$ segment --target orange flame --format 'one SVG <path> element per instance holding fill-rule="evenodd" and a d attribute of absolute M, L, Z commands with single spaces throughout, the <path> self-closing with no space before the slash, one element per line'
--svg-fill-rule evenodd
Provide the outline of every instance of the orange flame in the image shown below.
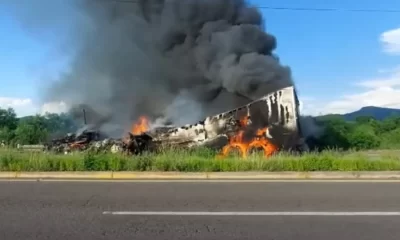
<path fill-rule="evenodd" d="M 80 150 L 84 149 L 84 148 L 86 144 L 85 145 L 85 141 L 76 141 L 74 142 L 69 144 L 70 149 L 73 150 Z"/>
<path fill-rule="evenodd" d="M 132 125 L 131 132 L 134 135 L 139 135 L 149 130 L 149 121 L 145 116 L 141 116 L 137 122 Z"/>
<path fill-rule="evenodd" d="M 231 150 L 236 149 L 240 151 L 240 155 L 244 158 L 246 158 L 250 150 L 256 148 L 263 148 L 264 156 L 269 157 L 279 149 L 269 141 L 266 137 L 266 135 L 268 128 L 263 128 L 257 130 L 255 137 L 249 141 L 245 141 L 243 137 L 245 131 L 240 130 L 237 134 L 229 138 L 229 143 L 223 147 L 221 155 L 223 157 L 227 156 Z M 248 125 L 248 116 L 240 120 L 240 127 L 243 128 Z"/>

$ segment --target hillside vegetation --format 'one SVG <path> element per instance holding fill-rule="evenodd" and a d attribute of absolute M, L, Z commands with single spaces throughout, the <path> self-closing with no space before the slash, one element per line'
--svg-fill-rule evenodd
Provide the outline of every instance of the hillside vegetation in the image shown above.
<path fill-rule="evenodd" d="M 324 133 L 318 139 L 314 139 L 313 146 L 319 149 L 345 149 L 343 150 L 352 149 L 358 150 L 375 149 L 400 149 L 400 116 L 392 116 L 380 121 L 368 116 L 357 117 L 355 121 L 347 121 L 341 116 L 326 116 L 317 118 L 317 123 L 325 129 Z"/>
<path fill-rule="evenodd" d="M 356 120 L 356 118 L 361 117 L 368 116 L 372 117 L 377 120 L 383 120 L 389 117 L 393 116 L 400 115 L 400 109 L 387 108 L 370 106 L 366 106 L 356 111 L 348 113 L 341 115 L 343 116 L 345 120 L 352 121 Z"/>

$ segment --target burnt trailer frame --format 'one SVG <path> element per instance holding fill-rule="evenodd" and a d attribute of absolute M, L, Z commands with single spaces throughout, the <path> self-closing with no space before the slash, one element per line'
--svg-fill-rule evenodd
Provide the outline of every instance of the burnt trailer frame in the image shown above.
<path fill-rule="evenodd" d="M 175 128 L 165 129 L 161 132 L 156 129 L 147 133 L 152 137 L 152 141 L 160 143 L 169 143 L 172 145 L 184 145 L 189 147 L 206 146 L 216 148 L 221 148 L 228 143 L 229 136 L 237 131 L 239 122 L 244 117 L 250 118 L 250 123 L 246 130 L 247 137 L 250 138 L 254 136 L 254 130 L 261 128 L 268 128 L 268 137 L 271 143 L 275 145 L 280 150 L 288 151 L 301 150 L 305 148 L 305 144 L 302 135 L 299 119 L 299 101 L 294 86 L 291 86 L 272 92 L 257 100 L 238 108 L 209 117 L 195 124 L 190 124 Z"/>

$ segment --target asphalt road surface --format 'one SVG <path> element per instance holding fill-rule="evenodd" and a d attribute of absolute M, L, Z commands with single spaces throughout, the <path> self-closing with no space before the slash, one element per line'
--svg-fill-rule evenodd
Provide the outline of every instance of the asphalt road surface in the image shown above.
<path fill-rule="evenodd" d="M 252 239 L 273 240 L 283 239 L 310 240 L 352 240 L 369 239 L 400 240 L 400 183 L 368 183 L 284 182 L 232 183 L 220 182 L 179 182 L 135 182 L 2 182 L 0 184 L 0 240 L 29 240 L 38 239 L 65 240 L 73 239 L 96 240 L 100 239 L 159 240 L 199 239 L 238 240 Z"/>

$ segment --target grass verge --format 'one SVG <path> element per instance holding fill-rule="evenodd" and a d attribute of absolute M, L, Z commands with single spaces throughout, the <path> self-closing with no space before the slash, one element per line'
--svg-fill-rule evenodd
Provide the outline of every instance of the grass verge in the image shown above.
<path fill-rule="evenodd" d="M 199 150 L 166 150 L 158 154 L 146 154 L 139 156 L 130 156 L 107 154 L 78 153 L 71 155 L 56 155 L 39 152 L 25 152 L 14 150 L 0 150 L 0 171 L 169 171 L 192 172 L 225 172 L 248 171 L 269 171 L 273 172 L 286 171 L 389 171 L 400 170 L 400 157 L 397 153 L 391 154 L 391 152 L 381 153 L 378 158 L 371 159 L 369 153 L 357 152 L 349 152 L 327 151 L 320 153 L 308 153 L 301 155 L 293 155 L 282 153 L 267 159 L 258 154 L 254 154 L 245 159 L 239 157 L 233 156 L 221 159 L 217 157 L 215 152 L 205 149 Z"/>

